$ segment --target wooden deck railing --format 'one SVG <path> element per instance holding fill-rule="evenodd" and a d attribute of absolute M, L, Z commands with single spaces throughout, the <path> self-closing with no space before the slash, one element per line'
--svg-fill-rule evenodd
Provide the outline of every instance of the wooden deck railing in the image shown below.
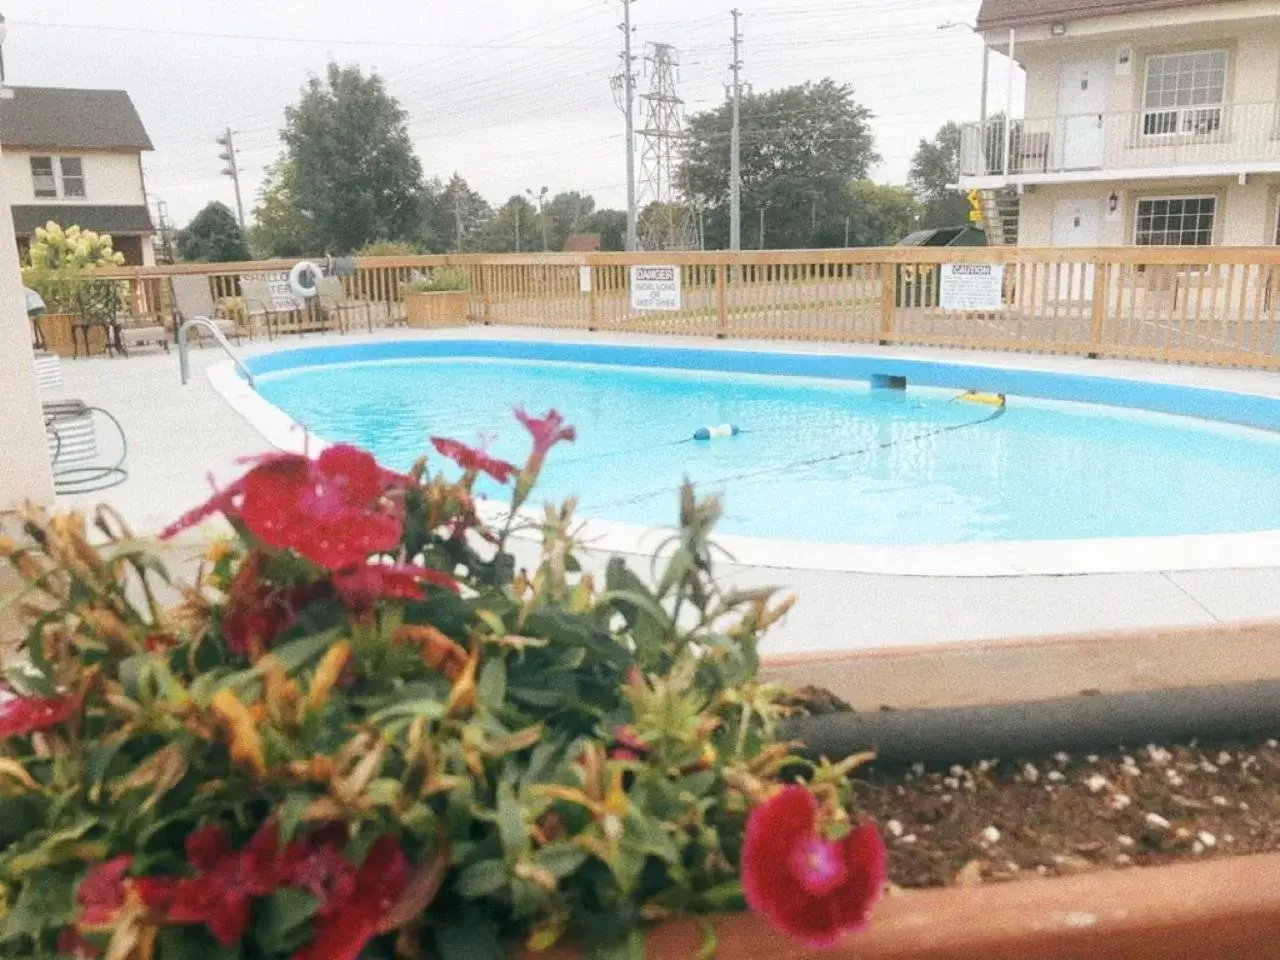
<path fill-rule="evenodd" d="M 1269 368 L 1280 367 L 1280 248 L 1248 247 L 1039 249 L 996 247 L 992 248 L 892 248 L 804 251 L 429 256 L 363 259 L 344 283 L 350 296 L 374 303 L 376 316 L 387 322 L 403 314 L 403 288 L 415 273 L 437 267 L 461 267 L 470 279 L 470 317 L 474 322 L 606 331 L 939 346 L 957 348 L 1041 352 Z M 96 272 L 130 282 L 136 316 L 167 318 L 170 312 L 168 277 L 181 272 L 209 275 L 215 297 L 235 296 L 241 275 L 288 270 L 293 261 L 122 268 Z M 939 301 L 939 267 L 945 263 L 1004 263 L 1003 299 L 998 309 L 977 311 L 944 310 Z M 629 302 L 630 265 L 679 265 L 682 277 L 681 309 L 669 312 L 634 311 Z"/>

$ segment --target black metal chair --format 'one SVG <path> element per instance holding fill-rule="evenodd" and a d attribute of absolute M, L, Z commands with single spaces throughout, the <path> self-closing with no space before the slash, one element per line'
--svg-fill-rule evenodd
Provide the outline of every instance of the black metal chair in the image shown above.
<path fill-rule="evenodd" d="M 106 334 L 106 347 L 109 357 L 117 351 L 124 356 L 128 355 L 121 336 L 121 325 L 119 321 L 119 301 L 116 281 L 101 280 L 84 282 L 77 291 L 78 316 L 72 323 L 73 356 L 78 357 L 77 331 L 84 342 L 86 356 L 90 355 L 89 332 L 93 327 L 102 327 Z"/>

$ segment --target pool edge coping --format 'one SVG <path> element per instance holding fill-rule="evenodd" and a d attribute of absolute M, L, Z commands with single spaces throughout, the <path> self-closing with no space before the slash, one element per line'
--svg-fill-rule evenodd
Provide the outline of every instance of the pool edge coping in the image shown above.
<path fill-rule="evenodd" d="M 907 546 L 861 544 L 721 534 L 714 537 L 735 565 L 764 568 L 900 576 L 993 578 L 1270 568 L 1280 566 L 1280 529 L 1242 533 L 963 543 Z M 221 361 L 206 369 L 211 386 L 272 445 L 287 452 L 316 454 L 328 444 L 265 399 L 236 373 L 232 361 Z M 649 556 L 669 540 L 672 530 L 585 517 L 579 536 L 590 551 Z M 1035 368 L 1019 360 L 1016 372 L 1045 374 L 1062 381 L 1106 380 L 1136 382 L 1199 395 L 1224 394 L 1265 400 L 1280 407 L 1280 396 L 1111 374 L 1101 376 Z M 989 363 L 964 363 L 890 355 L 846 353 L 842 357 L 930 365 L 958 370 L 1009 370 Z M 498 341 L 453 337 L 429 340 L 395 339 L 378 343 L 547 343 L 513 337 Z M 609 346 L 621 350 L 663 350 L 661 346 L 609 342 L 557 341 L 557 346 Z M 753 349 L 735 343 L 735 352 L 819 358 L 830 354 Z M 492 501 L 480 503 L 482 516 L 489 523 L 506 516 L 507 508 Z M 672 349 L 713 352 L 719 348 L 686 343 Z M 319 349 L 358 349 L 363 343 L 330 345 Z M 301 345 L 259 357 L 312 349 Z M 525 509 L 524 514 L 535 524 L 539 515 Z M 1203 420 L 1222 423 L 1234 422 L 1201 416 Z M 641 366 L 637 369 L 680 369 Z M 1151 409 L 1129 405 L 1126 409 Z"/>

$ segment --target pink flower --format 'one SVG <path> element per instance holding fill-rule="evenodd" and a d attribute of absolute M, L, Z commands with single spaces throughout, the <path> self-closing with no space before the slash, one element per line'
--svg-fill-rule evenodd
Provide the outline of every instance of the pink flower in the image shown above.
<path fill-rule="evenodd" d="M 61 930 L 56 943 L 56 948 L 59 956 L 73 960 L 93 960 L 101 955 L 101 950 L 81 935 L 76 929 L 69 927 Z"/>
<path fill-rule="evenodd" d="M 887 855 L 882 839 L 873 825 L 864 825 L 839 840 L 828 840 L 818 832 L 816 799 L 802 786 L 788 786 L 751 812 L 741 856 L 742 883 L 748 905 L 782 933 L 813 948 L 832 947 L 846 934 L 863 928 L 886 880 Z"/>
<path fill-rule="evenodd" d="M 266 545 L 279 550 L 290 550 L 328 570 L 342 570 L 364 562 L 371 554 L 389 552 L 399 544 L 402 527 L 401 513 L 384 495 L 405 483 L 405 477 L 380 469 L 372 456 L 351 446 L 339 445 L 328 448 L 315 460 L 295 454 L 271 454 L 257 459 L 248 474 L 160 533 L 166 540 L 217 512 L 240 520 L 249 531 Z"/>
<path fill-rule="evenodd" d="M 60 725 L 78 713 L 80 705 L 78 698 L 61 695 L 49 697 L 27 697 L 10 695 L 9 699 L 0 702 L 0 741 L 15 736 L 24 736 Z"/>
<path fill-rule="evenodd" d="M 383 836 L 373 844 L 355 879 L 354 893 L 345 899 L 338 910 L 318 916 L 314 937 L 308 944 L 294 954 L 292 960 L 356 960 L 370 940 L 380 932 L 384 919 L 408 886 L 410 875 L 409 863 L 399 844 L 393 837 Z"/>
<path fill-rule="evenodd" d="M 508 462 L 489 456 L 481 450 L 472 448 L 453 439 L 433 437 L 431 442 L 440 454 L 451 460 L 468 473 L 486 473 L 499 483 L 507 484 L 517 472 L 517 468 Z"/>
<path fill-rule="evenodd" d="M 549 450 L 560 441 L 576 441 L 576 429 L 571 426 L 564 426 L 563 418 L 555 409 L 551 409 L 542 419 L 530 417 L 523 408 L 517 407 L 514 412 L 516 417 L 531 434 L 534 446 L 532 458 L 540 464 Z"/>
<path fill-rule="evenodd" d="M 131 866 L 132 858 L 126 855 L 93 866 L 79 884 L 75 898 L 82 909 L 76 921 L 78 926 L 97 927 L 108 926 L 114 921 L 125 900 L 125 874 Z"/>

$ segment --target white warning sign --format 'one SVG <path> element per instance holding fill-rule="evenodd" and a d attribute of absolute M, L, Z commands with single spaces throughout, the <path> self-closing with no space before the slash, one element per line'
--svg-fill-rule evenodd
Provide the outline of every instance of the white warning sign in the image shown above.
<path fill-rule="evenodd" d="M 681 272 L 678 266 L 639 266 L 633 265 L 630 269 L 630 286 L 631 308 L 635 310 L 652 310 L 677 311 L 681 309 Z"/>
<path fill-rule="evenodd" d="M 1003 300 L 1004 264 L 941 264 L 940 305 L 944 310 L 977 311 L 989 311 L 1001 309 Z"/>

